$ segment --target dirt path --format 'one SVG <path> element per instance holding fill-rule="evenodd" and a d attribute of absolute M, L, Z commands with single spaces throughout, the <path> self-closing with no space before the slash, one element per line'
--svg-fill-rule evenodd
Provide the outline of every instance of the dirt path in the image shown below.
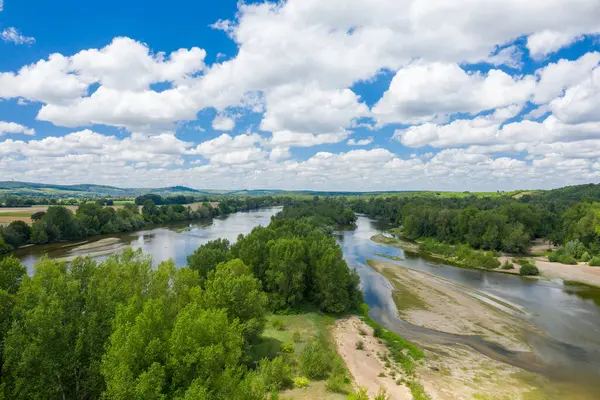
<path fill-rule="evenodd" d="M 427 328 L 448 333 L 464 335 L 479 335 L 490 341 L 497 343 L 510 350 L 517 351 L 530 351 L 522 338 L 524 329 L 534 329 L 529 323 L 513 315 L 518 315 L 521 311 L 515 306 L 465 287 L 460 286 L 441 278 L 422 272 L 409 269 L 390 263 L 368 260 L 368 264 L 388 279 L 394 287 L 393 297 L 401 317 L 408 322 Z"/>
<path fill-rule="evenodd" d="M 371 397 L 375 395 L 381 387 L 385 388 L 393 400 L 400 400 L 404 399 L 411 400 L 412 396 L 409 389 L 405 386 L 395 382 L 399 377 L 392 368 L 386 368 L 386 364 L 378 355 L 384 355 L 388 353 L 386 347 L 373 336 L 373 330 L 358 317 L 354 316 L 338 320 L 335 327 L 334 336 L 338 352 L 343 359 L 354 380 L 356 386 L 367 388 Z M 363 350 L 356 349 L 356 345 L 361 340 L 365 346 Z M 361 329 L 365 334 L 361 335 Z M 380 376 L 383 372 L 384 376 Z"/>

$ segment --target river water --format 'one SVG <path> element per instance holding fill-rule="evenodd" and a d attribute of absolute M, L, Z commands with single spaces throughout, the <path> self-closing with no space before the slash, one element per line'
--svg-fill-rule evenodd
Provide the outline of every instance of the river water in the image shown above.
<path fill-rule="evenodd" d="M 600 290 L 564 283 L 560 281 L 534 280 L 512 275 L 453 267 L 430 261 L 418 256 L 405 254 L 402 250 L 374 243 L 369 239 L 374 235 L 382 232 L 384 226 L 361 215 L 358 219 L 356 229 L 337 232 L 336 238 L 343 249 L 346 262 L 359 273 L 366 302 L 370 307 L 374 319 L 410 340 L 448 344 L 461 343 L 493 358 L 535 372 L 539 372 L 555 380 L 575 383 L 590 393 L 590 399 L 600 398 Z M 380 260 L 433 274 L 512 304 L 524 311 L 522 316 L 545 334 L 530 332 L 526 338 L 534 353 L 513 353 L 475 336 L 462 336 L 446 334 L 412 325 L 399 319 L 392 299 L 390 283 L 366 264 L 367 259 Z M 225 238 L 233 242 L 239 234 L 247 234 L 257 225 L 268 225 L 270 218 L 281 208 L 271 208 L 244 213 L 237 213 L 205 225 L 197 224 L 183 224 L 118 235 L 109 235 L 112 239 L 102 238 L 107 244 L 94 249 L 91 255 L 100 260 L 126 247 L 140 248 L 157 262 L 173 259 L 177 265 L 185 265 L 187 256 L 199 246 L 211 240 Z M 90 250 L 78 250 L 76 245 L 55 244 L 46 246 L 35 246 L 19 250 L 16 254 L 31 270 L 43 254 L 57 258 L 66 258 L 86 254 Z M 401 262 L 377 255 L 382 254 L 404 258 Z"/>

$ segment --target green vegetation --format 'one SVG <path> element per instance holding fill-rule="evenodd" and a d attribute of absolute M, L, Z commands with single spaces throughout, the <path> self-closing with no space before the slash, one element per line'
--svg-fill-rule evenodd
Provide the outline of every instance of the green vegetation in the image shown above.
<path fill-rule="evenodd" d="M 334 319 L 315 312 L 307 314 L 306 309 L 338 313 L 355 311 L 362 301 L 357 274 L 349 269 L 336 242 L 329 234 L 330 227 L 321 224 L 323 215 L 307 215 L 300 219 L 289 219 L 285 212 L 273 219 L 269 226 L 257 228 L 232 246 L 225 239 L 207 244 L 191 257 L 189 266 L 177 269 L 172 260 L 153 267 L 152 259 L 131 248 L 102 262 L 80 257 L 69 264 L 45 258 L 36 265 L 33 276 L 28 277 L 16 259 L 10 257 L 0 260 L 0 342 L 3 346 L 0 382 L 0 398 L 22 399 L 43 398 L 95 399 L 264 399 L 269 394 L 297 386 L 307 388 L 306 380 L 324 380 L 328 390 L 347 394 L 350 382 L 343 364 L 336 351 L 328 331 Z M 47 225 L 52 220 L 59 238 L 75 237 L 82 228 L 92 226 L 106 210 L 95 204 L 73 214 L 61 207 L 51 207 L 38 223 Z M 154 215 L 147 199 L 140 218 Z M 98 218 L 85 218 L 97 211 Z M 315 213 L 328 207 L 315 207 Z"/>
<path fill-rule="evenodd" d="M 445 243 L 450 246 L 467 245 L 473 250 L 498 251 L 516 254 L 528 253 L 531 239 L 544 238 L 562 247 L 549 255 L 550 261 L 571 264 L 579 262 L 590 262 L 600 254 L 600 185 L 581 185 L 549 191 L 536 191 L 493 195 L 440 196 L 432 193 L 384 195 L 369 198 L 357 197 L 345 200 L 354 211 L 386 220 L 401 227 L 391 232 L 410 240 L 433 239 L 437 243 Z M 454 251 L 450 249 L 437 248 L 437 254 L 443 254 L 443 250 Z M 592 264 L 600 264 L 597 258 Z"/>
<path fill-rule="evenodd" d="M 397 334 L 382 327 L 370 318 L 368 314 L 368 306 L 364 303 L 361 307 L 361 312 L 363 320 L 374 330 L 374 336 L 382 340 L 389 350 L 393 360 L 399 364 L 406 375 L 410 376 L 414 376 L 415 370 L 415 362 L 424 359 L 425 355 L 422 350 L 408 342 Z"/>
<path fill-rule="evenodd" d="M 495 253 L 492 251 L 474 250 L 467 245 L 452 245 L 435 241 L 434 239 L 429 238 L 421 241 L 421 246 L 422 250 L 446 260 L 465 267 L 472 268 L 494 269 L 500 267 L 500 263 L 497 258 Z"/>
<path fill-rule="evenodd" d="M 141 213 L 138 206 L 132 203 L 125 203 L 119 208 L 101 205 L 102 201 L 82 203 L 74 213 L 64 206 L 51 206 L 44 212 L 38 212 L 30 216 L 33 222 L 31 227 L 20 221 L 15 221 L 6 227 L 0 225 L 0 236 L 9 247 L 0 246 L 0 254 L 4 253 L 28 243 L 41 244 L 63 241 L 78 240 L 98 235 L 139 230 L 148 225 L 182 221 L 207 221 L 215 216 L 224 215 L 239 211 L 245 211 L 278 204 L 279 199 L 255 197 L 251 198 L 226 199 L 215 208 L 209 203 L 204 203 L 196 209 L 176 203 L 163 205 L 157 205 L 151 198 L 158 199 L 162 202 L 169 201 L 173 202 L 185 200 L 185 196 L 169 197 L 165 199 L 156 195 L 148 195 L 143 202 Z"/>
<path fill-rule="evenodd" d="M 519 274 L 522 276 L 536 276 L 540 275 L 540 271 L 539 270 L 536 266 L 534 261 L 532 261 L 524 259 L 520 259 L 519 258 L 518 263 L 520 266 Z"/>
<path fill-rule="evenodd" d="M 408 386 L 410 390 L 413 397 L 413 400 L 431 400 L 431 399 L 427 394 L 424 389 L 422 384 L 415 380 L 413 380 L 408 382 Z"/>

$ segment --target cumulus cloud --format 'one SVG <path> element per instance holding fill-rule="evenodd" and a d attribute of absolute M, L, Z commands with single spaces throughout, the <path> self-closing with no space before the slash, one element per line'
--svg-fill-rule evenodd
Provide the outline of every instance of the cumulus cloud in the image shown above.
<path fill-rule="evenodd" d="M 347 143 L 347 145 L 352 146 L 364 146 L 368 145 L 372 143 L 374 139 L 373 137 L 368 137 L 368 138 L 357 140 L 353 139 L 353 138 L 348 140 Z"/>
<path fill-rule="evenodd" d="M 36 130 L 17 123 L 11 122 L 0 121 L 0 136 L 11 133 L 16 134 L 34 135 Z"/>
<path fill-rule="evenodd" d="M 539 186 L 599 178 L 599 53 L 593 51 L 578 58 L 547 63 L 546 57 L 588 35 L 599 33 L 600 3 L 596 0 L 530 0 L 525 7 L 522 0 L 458 1 L 432 0 L 290 0 L 283 2 L 240 2 L 235 18 L 221 20 L 212 25 L 234 41 L 238 51 L 207 66 L 206 53 L 201 47 L 181 48 L 166 54 L 132 38 L 118 37 L 100 48 L 82 49 L 74 54 L 54 54 L 14 71 L 0 72 L 0 98 L 39 103 L 38 120 L 73 128 L 73 134 L 27 141 L 10 138 L 0 142 L 0 170 L 1 176 L 69 181 L 164 186 L 164 182 L 209 187 L 264 187 L 342 189 L 385 189 L 498 186 Z M 254 113 L 262 134 L 224 135 L 201 142 L 183 142 L 172 131 L 196 119 L 200 110 L 216 109 L 213 129 L 224 132 L 244 129 L 242 113 Z M 353 130 L 363 127 L 388 133 L 395 130 L 394 139 L 410 148 L 433 147 L 431 154 L 404 159 L 383 148 L 370 150 L 351 148 L 371 144 L 374 138 L 350 139 Z M 124 128 L 119 135 L 103 135 L 93 131 L 96 124 Z M 520 69 L 533 58 L 541 67 L 535 72 Z M 0 132 L 27 134 L 29 128 L 11 126 Z M 327 151 L 293 150 L 328 144 Z M 388 88 L 380 86 L 386 77 L 393 76 Z"/>
<path fill-rule="evenodd" d="M 17 28 L 13 27 L 9 27 L 0 32 L 0 36 L 4 42 L 11 43 L 15 43 L 13 44 L 20 45 L 25 44 L 30 45 L 35 43 L 35 38 L 26 36 L 21 33 Z M 0 3 L 0 11 L 2 10 Z"/>
<path fill-rule="evenodd" d="M 468 73 L 456 64 L 440 63 L 427 63 L 417 62 L 399 70 L 393 78 L 389 88 L 378 103 L 373 108 L 372 112 L 379 122 L 412 124 L 447 120 L 449 116 L 455 113 L 464 113 L 473 114 L 514 104 L 525 104 L 535 87 L 535 79 L 531 76 L 520 79 L 512 77 L 500 70 L 491 70 L 485 75 L 478 73 Z"/>
<path fill-rule="evenodd" d="M 214 130 L 225 131 L 230 131 L 234 129 L 235 125 L 235 120 L 232 118 L 224 116 L 218 115 L 214 118 L 214 119 L 212 123 L 212 127 Z"/>

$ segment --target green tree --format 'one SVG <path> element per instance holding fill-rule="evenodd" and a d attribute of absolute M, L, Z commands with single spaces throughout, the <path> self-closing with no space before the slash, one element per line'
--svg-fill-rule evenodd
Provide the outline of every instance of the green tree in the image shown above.
<path fill-rule="evenodd" d="M 283 239 L 274 240 L 270 249 L 269 258 L 269 267 L 265 274 L 265 280 L 268 291 L 272 293 L 270 297 L 272 304 L 275 309 L 283 309 L 299 305 L 304 299 L 306 264 L 306 254 L 303 242 L 299 238 Z"/>
<path fill-rule="evenodd" d="M 267 303 L 267 295 L 263 292 L 261 282 L 253 276 L 249 268 L 238 258 L 218 265 L 215 271 L 211 271 L 206 282 L 203 298 L 203 305 L 209 309 L 226 309 L 229 317 L 239 319 L 245 340 L 249 342 L 256 340 L 264 328 Z"/>
<path fill-rule="evenodd" d="M 192 269 L 198 271 L 199 275 L 202 280 L 205 280 L 209 272 L 215 269 L 218 264 L 232 259 L 232 255 L 230 251 L 230 242 L 226 239 L 216 239 L 201 246 L 192 254 L 187 257 L 188 266 Z"/>

